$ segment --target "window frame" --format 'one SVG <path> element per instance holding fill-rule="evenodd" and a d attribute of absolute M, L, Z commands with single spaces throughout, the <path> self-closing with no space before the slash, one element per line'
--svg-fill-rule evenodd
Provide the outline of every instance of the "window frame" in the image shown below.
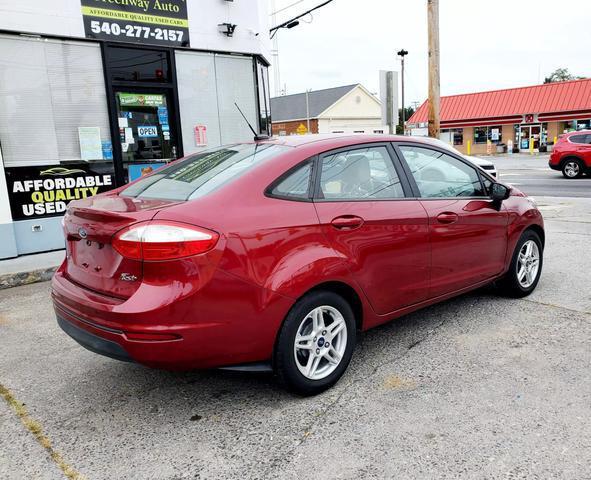
<path fill-rule="evenodd" d="M 312 170 L 312 174 L 314 181 L 312 201 L 316 203 L 335 203 L 368 202 L 395 201 L 407 200 L 412 197 L 413 191 L 407 177 L 406 173 L 401 164 L 391 142 L 376 142 L 368 143 L 354 144 L 323 152 L 316 156 Z M 404 196 L 396 198 L 350 198 L 352 199 L 323 198 L 320 186 L 321 176 L 322 171 L 321 167 L 323 158 L 344 152 L 348 152 L 358 150 L 364 150 L 377 147 L 385 147 L 393 167 L 400 181 L 403 190 Z"/>
<path fill-rule="evenodd" d="M 291 201 L 309 203 L 313 201 L 312 198 L 313 186 L 315 183 L 316 160 L 317 156 L 312 156 L 302 161 L 291 167 L 277 178 L 265 188 L 264 195 L 269 198 Z M 311 165 L 310 175 L 307 192 L 307 197 L 297 197 L 273 193 L 273 190 L 281 183 L 291 175 L 308 163 Z"/>
<path fill-rule="evenodd" d="M 423 201 L 438 201 L 448 199 L 460 199 L 464 200 L 487 199 L 492 199 L 491 195 L 487 191 L 483 181 L 483 177 L 487 178 L 494 183 L 499 183 L 498 181 L 468 160 L 451 151 L 429 144 L 416 143 L 407 141 L 393 142 L 393 147 L 405 172 L 407 179 L 411 186 L 413 194 L 412 198 Z M 470 167 L 476 172 L 480 182 L 482 191 L 487 193 L 482 196 L 466 196 L 444 197 L 422 197 L 420 191 L 411 170 L 402 152 L 399 147 L 412 147 L 423 148 L 439 152 L 450 156 Z"/>

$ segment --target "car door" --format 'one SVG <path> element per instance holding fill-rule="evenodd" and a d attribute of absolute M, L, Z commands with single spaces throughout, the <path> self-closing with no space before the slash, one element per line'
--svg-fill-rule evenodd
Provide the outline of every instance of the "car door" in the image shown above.
<path fill-rule="evenodd" d="M 419 201 L 406 198 L 411 192 L 409 183 L 402 171 L 391 145 L 385 143 L 354 146 L 325 153 L 317 158 L 315 194 L 314 204 L 323 230 L 335 251 L 347 260 L 353 277 L 364 292 L 376 313 L 385 314 L 427 298 L 430 263 L 428 216 Z"/>
<path fill-rule="evenodd" d="M 505 209 L 493 202 L 478 170 L 466 160 L 449 152 L 432 147 L 401 143 L 397 147 L 413 189 L 428 214 L 431 246 L 431 269 L 430 298 L 457 291 L 498 275 L 504 269 L 507 246 L 507 231 L 508 215 Z M 488 179 L 489 187 L 492 181 Z"/>

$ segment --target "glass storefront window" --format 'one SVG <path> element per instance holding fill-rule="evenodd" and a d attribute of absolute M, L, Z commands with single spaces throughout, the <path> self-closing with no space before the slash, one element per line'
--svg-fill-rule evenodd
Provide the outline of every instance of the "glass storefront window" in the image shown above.
<path fill-rule="evenodd" d="M 110 47 L 108 51 L 107 66 L 110 72 L 112 81 L 122 81 L 166 83 L 171 81 L 171 75 L 169 58 L 169 54 L 165 51 L 133 48 L 115 47 Z"/>
<path fill-rule="evenodd" d="M 489 140 L 493 143 L 497 144 L 502 142 L 502 126 L 498 125 L 499 126 L 490 126 L 474 127 L 474 144 L 482 144 L 487 143 L 487 140 Z"/>
<path fill-rule="evenodd" d="M 100 46 L 92 43 L 6 36 L 0 36 L 0 71 L 5 75 L 0 75 L 0 139 L 5 166 L 56 165 L 63 162 L 106 162 L 112 166 L 112 153 L 107 103 Z M 95 133 L 93 145 L 82 144 L 80 129 L 92 128 Z M 25 148 L 33 140 L 35 148 Z"/>

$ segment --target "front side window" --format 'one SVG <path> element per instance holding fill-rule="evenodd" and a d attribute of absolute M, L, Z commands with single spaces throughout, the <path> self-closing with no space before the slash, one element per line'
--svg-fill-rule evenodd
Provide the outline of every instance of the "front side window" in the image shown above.
<path fill-rule="evenodd" d="M 290 173 L 271 190 L 271 195 L 282 197 L 298 199 L 308 199 L 311 173 L 311 162 L 308 162 L 300 166 Z"/>
<path fill-rule="evenodd" d="M 322 158 L 320 185 L 321 198 L 336 200 L 351 200 L 392 199 L 404 197 L 404 192 L 388 151 L 385 147 L 370 147 L 336 153 Z"/>
<path fill-rule="evenodd" d="M 290 147 L 275 145 L 237 144 L 208 150 L 188 157 L 159 170 L 152 175 L 143 178 L 132 184 L 120 193 L 124 196 L 139 198 L 151 198 L 168 200 L 183 201 L 201 197 L 238 178 L 252 168 L 289 150 Z"/>
<path fill-rule="evenodd" d="M 410 169 L 422 197 L 429 198 L 440 198 L 485 196 L 477 170 L 472 167 L 448 154 L 422 147 L 406 146 L 401 146 L 400 149 Z"/>

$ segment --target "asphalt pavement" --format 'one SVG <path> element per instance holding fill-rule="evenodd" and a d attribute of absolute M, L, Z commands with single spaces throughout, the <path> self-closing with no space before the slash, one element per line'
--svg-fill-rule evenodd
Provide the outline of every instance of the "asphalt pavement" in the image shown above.
<path fill-rule="evenodd" d="M 500 174 L 499 179 L 504 182 L 514 185 L 525 193 L 531 196 L 576 197 L 591 197 L 591 176 L 586 176 L 576 179 L 566 179 L 560 171 L 550 169 L 548 165 L 549 155 L 539 154 L 515 154 L 508 155 L 484 157 L 494 162 Z"/>
<path fill-rule="evenodd" d="M 591 225 L 591 199 L 541 197 L 537 199 L 547 221 L 547 243 L 542 277 L 536 291 L 528 298 L 516 300 L 498 297 L 493 289 L 483 289 L 417 312 L 362 335 L 348 372 L 334 388 L 314 398 L 299 398 L 281 390 L 270 375 L 216 371 L 177 373 L 157 371 L 95 355 L 81 348 L 57 327 L 51 308 L 49 282 L 39 283 L 0 291 L 0 398 L 0 440 L 0 478 L 5 479 L 289 479 L 312 478 L 341 479 L 415 478 L 542 479 L 591 479 L 591 296 L 589 288 Z"/>

